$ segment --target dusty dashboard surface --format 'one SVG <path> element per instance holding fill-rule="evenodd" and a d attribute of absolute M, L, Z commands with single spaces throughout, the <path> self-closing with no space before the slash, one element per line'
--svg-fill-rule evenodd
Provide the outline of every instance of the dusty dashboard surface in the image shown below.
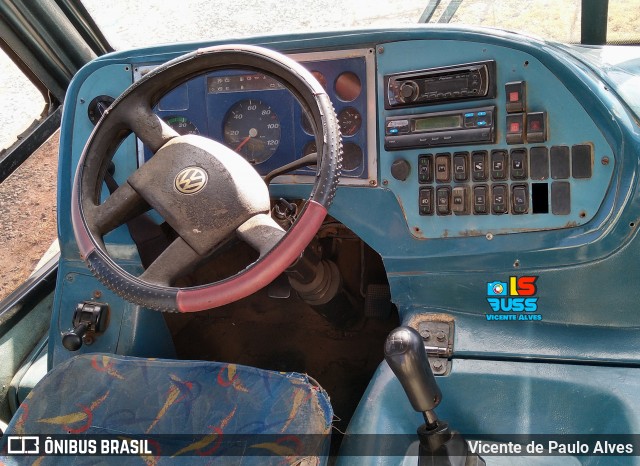
<path fill-rule="evenodd" d="M 535 53 L 508 41 L 464 38 L 443 40 L 437 33 L 413 34 L 406 40 L 382 41 L 395 35 L 375 32 L 365 40 L 332 48 L 315 48 L 313 41 L 288 53 L 316 76 L 333 101 L 343 134 L 344 154 L 341 187 L 363 189 L 361 196 L 377 199 L 379 189 L 393 195 L 403 218 L 405 235 L 413 239 L 435 238 L 492 237 L 506 234 L 569 229 L 589 224 L 596 228 L 609 216 L 607 200 L 619 159 L 585 106 L 543 58 L 547 52 Z M 167 93 L 153 110 L 180 134 L 199 134 L 220 141 L 249 160 L 262 176 L 315 151 L 313 132 L 298 102 L 278 81 L 257 71 L 229 69 L 196 77 Z M 159 48 L 162 53 L 133 52 L 131 58 L 119 58 L 119 64 L 104 64 L 84 81 L 79 92 L 84 99 L 75 116 L 77 148 L 73 157 L 79 156 L 84 134 L 89 135 L 101 95 L 114 97 L 155 66 L 177 55 Z M 145 147 L 130 138 L 115 156 L 119 181 L 152 155 Z M 297 190 L 276 190 L 276 196 L 306 196 L 303 189 L 314 181 L 315 167 L 308 165 L 275 180 L 275 186 L 301 187 Z M 353 208 L 361 212 L 362 199 L 354 199 Z"/>
<path fill-rule="evenodd" d="M 615 157 L 602 135 L 581 104 L 542 63 L 523 51 L 475 42 L 429 40 L 386 43 L 369 48 L 296 54 L 291 55 L 311 70 L 330 95 L 339 118 L 344 144 L 342 185 L 381 187 L 392 190 L 401 206 L 410 234 L 417 238 L 478 236 L 568 228 L 588 223 L 599 209 L 614 173 Z M 252 162 L 261 175 L 315 151 L 312 129 L 294 97 L 278 82 L 264 74 L 232 70 L 197 77 L 172 91 L 160 101 L 155 111 L 179 133 L 201 134 L 223 142 Z M 310 183 L 316 167 L 308 166 L 276 180 L 284 184 Z M 138 144 L 138 163 L 143 163 L 151 154 Z M 133 67 L 134 79 L 138 79 L 150 66 Z"/>

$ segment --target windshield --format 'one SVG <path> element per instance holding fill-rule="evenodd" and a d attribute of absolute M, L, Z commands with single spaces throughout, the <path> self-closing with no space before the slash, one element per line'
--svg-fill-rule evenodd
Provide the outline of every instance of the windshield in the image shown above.
<path fill-rule="evenodd" d="M 418 23 L 421 19 L 429 22 L 489 26 L 520 32 L 564 43 L 579 43 L 581 35 L 582 0 L 392 0 L 382 1 L 360 0 L 332 0 L 291 2 L 271 0 L 254 1 L 212 2 L 208 0 L 183 0 L 171 2 L 116 0 L 105 2 L 101 0 L 84 0 L 85 5 L 114 47 L 121 49 L 164 43 L 218 39 L 256 35 L 367 27 L 379 27 Z M 608 10 L 607 43 L 637 43 L 640 26 L 640 0 L 610 0 Z"/>

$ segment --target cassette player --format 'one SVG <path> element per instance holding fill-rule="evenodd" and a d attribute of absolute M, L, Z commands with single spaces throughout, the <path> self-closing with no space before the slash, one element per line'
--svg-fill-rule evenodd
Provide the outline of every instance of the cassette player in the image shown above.
<path fill-rule="evenodd" d="M 438 146 L 446 146 L 465 145 L 475 143 L 495 143 L 496 106 L 488 106 L 461 110 L 389 117 L 385 122 L 385 150 L 398 150 L 410 148 L 422 148 Z"/>

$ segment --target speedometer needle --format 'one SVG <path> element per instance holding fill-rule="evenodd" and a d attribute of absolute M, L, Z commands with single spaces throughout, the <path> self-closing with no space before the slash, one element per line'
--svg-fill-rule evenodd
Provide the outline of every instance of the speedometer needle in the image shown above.
<path fill-rule="evenodd" d="M 258 130 L 255 128 L 251 128 L 249 131 L 249 135 L 245 138 L 243 140 L 236 148 L 235 151 L 239 151 L 243 146 L 253 138 L 257 136 L 258 136 Z"/>
<path fill-rule="evenodd" d="M 251 137 L 250 135 L 243 139 L 243 140 L 235 149 L 235 151 L 238 151 L 251 139 L 252 135 Z"/>

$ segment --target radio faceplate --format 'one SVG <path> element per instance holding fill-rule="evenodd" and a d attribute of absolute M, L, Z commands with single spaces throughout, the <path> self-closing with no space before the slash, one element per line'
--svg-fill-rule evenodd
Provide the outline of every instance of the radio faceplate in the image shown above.
<path fill-rule="evenodd" d="M 495 105 L 476 108 L 442 112 L 435 112 L 423 114 L 388 117 L 385 123 L 385 150 L 398 150 L 410 148 L 423 148 L 439 146 L 451 146 L 478 143 L 495 143 L 495 122 L 497 117 Z"/>
<path fill-rule="evenodd" d="M 491 98 L 495 97 L 495 61 L 484 61 L 459 65 L 413 71 L 385 76 L 385 87 L 387 91 L 384 108 L 388 109 L 419 105 L 426 105 L 450 101 Z"/>

